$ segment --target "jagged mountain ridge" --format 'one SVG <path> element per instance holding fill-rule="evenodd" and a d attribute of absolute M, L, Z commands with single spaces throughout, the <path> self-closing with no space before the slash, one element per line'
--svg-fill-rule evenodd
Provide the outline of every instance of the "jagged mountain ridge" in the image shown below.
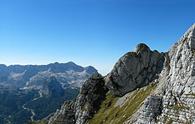
<path fill-rule="evenodd" d="M 46 65 L 14 65 L 8 66 L 4 65 L 0 65 L 0 108 L 0 124 L 5 124 L 9 123 L 18 124 L 25 124 L 29 121 L 39 120 L 46 117 L 54 112 L 58 108 L 59 108 L 64 101 L 69 100 L 75 99 L 78 94 L 79 89 L 83 82 L 89 78 L 93 74 L 98 72 L 93 66 L 83 67 L 78 65 L 72 62 L 67 63 L 54 63 Z"/>
<path fill-rule="evenodd" d="M 98 84 L 99 76 L 97 75 L 89 79 L 84 83 L 95 87 L 91 87 L 87 90 L 85 84 L 81 89 L 80 93 L 76 100 L 71 109 L 71 115 L 75 115 L 70 117 L 73 121 L 64 123 L 64 121 L 58 121 L 59 117 L 66 119 L 68 114 L 67 111 L 63 113 L 66 109 L 66 106 L 56 113 L 54 117 L 49 119 L 49 124 L 173 124 L 191 124 L 195 123 L 195 67 L 195 25 L 192 25 L 180 40 L 166 53 L 160 53 L 156 51 L 151 51 L 147 45 L 143 44 L 139 44 L 135 52 L 129 52 L 119 59 L 114 68 L 109 74 L 102 79 L 104 83 L 100 80 L 101 87 L 96 87 L 93 83 Z M 98 102 L 102 103 L 94 106 L 94 102 L 101 96 L 101 98 Z M 97 92 L 97 89 L 101 90 L 105 89 L 104 94 Z M 85 92 L 83 95 L 83 89 Z"/>
<path fill-rule="evenodd" d="M 2 85 L 15 88 L 22 88 L 26 86 L 27 85 L 32 85 L 34 81 L 35 82 L 38 82 L 35 80 L 39 80 L 36 78 L 41 78 L 43 77 L 48 78 L 52 76 L 56 77 L 61 82 L 67 84 L 71 84 L 72 86 L 79 87 L 81 86 L 84 78 L 86 78 L 92 74 L 97 72 L 97 70 L 93 67 L 92 66 L 86 67 L 85 68 L 76 64 L 72 62 L 64 63 L 56 63 L 58 62 L 46 65 L 12 65 L 8 66 L 4 65 L 0 65 L 0 85 Z M 80 78 L 80 82 L 79 80 Z"/>

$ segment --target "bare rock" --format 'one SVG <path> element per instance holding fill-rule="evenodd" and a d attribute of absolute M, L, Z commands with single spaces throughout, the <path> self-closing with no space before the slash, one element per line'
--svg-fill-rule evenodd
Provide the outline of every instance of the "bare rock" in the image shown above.
<path fill-rule="evenodd" d="M 126 54 L 122 57 L 119 60 L 115 65 L 112 71 L 107 76 L 105 79 L 106 83 L 106 86 L 111 90 L 114 95 L 118 96 L 122 96 L 131 91 L 135 90 L 136 88 L 143 87 L 156 78 L 157 78 L 157 74 L 160 73 L 163 67 L 164 59 L 164 54 L 157 51 L 151 51 L 149 47 L 142 43 L 137 46 L 136 52 L 130 52 Z"/>
<path fill-rule="evenodd" d="M 159 100 L 152 96 L 149 97 L 149 99 L 145 100 L 145 104 L 135 113 L 133 117 L 126 121 L 126 124 L 130 124 L 132 122 L 136 124 L 147 124 L 149 123 L 154 124 L 158 123 L 159 124 L 169 123 L 178 124 L 191 123 L 195 123 L 195 106 L 194 108 L 195 100 L 195 73 L 194 75 L 195 69 L 195 39 L 194 41 L 195 33 L 195 26 L 193 25 L 175 45 L 171 49 L 166 56 L 166 60 L 163 69 L 160 74 L 162 78 L 158 78 L 158 86 L 154 93 L 159 96 Z"/>
<path fill-rule="evenodd" d="M 127 99 L 135 100 L 130 94 L 137 89 L 152 83 L 155 87 L 148 96 L 144 98 L 138 109 L 134 110 L 132 115 L 125 120 L 124 124 L 166 124 L 164 123 L 183 124 L 187 123 L 194 124 L 195 122 L 195 55 L 195 25 L 193 25 L 175 45 L 171 48 L 169 52 L 165 53 L 160 53 L 157 51 L 152 51 L 147 45 L 143 44 L 139 44 L 134 52 L 130 52 L 121 57 L 114 67 L 112 71 L 105 77 L 103 77 L 99 74 L 94 75 L 89 79 L 85 82 L 76 101 L 74 105 L 75 119 L 75 124 L 87 124 L 89 119 L 93 118 L 93 116 L 99 109 L 102 102 L 105 98 L 105 96 L 108 90 L 115 95 L 119 97 L 114 106 L 119 107 L 120 111 L 126 111 L 123 106 Z M 114 123 L 111 119 L 110 123 Z"/>
<path fill-rule="evenodd" d="M 75 106 L 75 112 L 76 124 L 84 124 L 86 123 L 88 119 L 92 118 L 93 116 L 97 111 L 100 107 L 100 105 L 105 98 L 107 92 L 107 88 L 103 85 L 105 85 L 103 77 L 99 74 L 94 74 L 93 76 L 86 81 L 81 89 L 80 93 L 76 101 Z"/>
<path fill-rule="evenodd" d="M 57 111 L 49 120 L 48 124 L 74 124 L 75 122 L 75 117 L 74 106 L 74 102 L 70 101 L 66 101 L 68 102 L 65 102 L 63 106 L 62 106 L 60 110 L 57 110 Z"/>

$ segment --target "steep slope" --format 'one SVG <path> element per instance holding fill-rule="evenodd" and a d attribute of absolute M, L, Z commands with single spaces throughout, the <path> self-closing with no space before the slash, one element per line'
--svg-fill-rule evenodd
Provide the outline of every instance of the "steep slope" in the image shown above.
<path fill-rule="evenodd" d="M 156 86 L 152 88 L 148 85 L 146 87 L 140 88 L 132 92 L 130 92 L 124 96 L 119 98 L 112 102 L 113 106 L 103 111 L 108 112 L 114 109 L 115 113 L 111 112 L 110 114 L 106 114 L 103 118 L 99 118 L 97 114 L 102 115 L 100 112 L 101 110 L 95 115 L 93 119 L 88 122 L 92 122 L 92 124 L 98 120 L 103 120 L 97 123 L 107 123 L 111 122 L 118 124 L 122 123 L 129 124 L 136 123 L 140 124 L 157 123 L 182 123 L 180 124 L 189 123 L 194 123 L 195 121 L 194 105 L 195 101 L 194 92 L 195 91 L 194 87 L 195 83 L 194 78 L 194 63 L 195 55 L 194 57 L 195 44 L 194 35 L 195 37 L 194 24 L 184 35 L 179 42 L 175 44 L 171 50 L 168 53 L 164 54 L 165 59 L 163 67 L 157 78 L 151 82 L 149 84 Z M 112 119 L 108 119 L 112 117 Z"/>
<path fill-rule="evenodd" d="M 80 91 L 80 93 L 77 98 L 75 105 L 75 114 L 76 124 L 85 123 L 86 123 L 87 120 L 93 117 L 93 116 L 99 109 L 102 102 L 105 98 L 105 96 L 107 92 L 107 88 L 105 86 L 104 80 L 102 76 L 101 75 L 97 73 L 97 74 L 92 75 L 92 77 L 87 80 L 82 87 Z"/>
<path fill-rule="evenodd" d="M 99 79 L 89 80 L 85 83 L 81 89 L 80 94 L 71 110 L 75 116 L 73 122 L 66 124 L 138 124 L 172 124 L 170 123 L 179 124 L 191 124 L 195 123 L 195 58 L 195 25 L 193 25 L 175 45 L 167 53 L 160 53 L 157 51 L 151 51 L 147 45 L 143 44 L 139 44 L 134 52 L 130 52 L 121 57 L 112 70 L 101 82 L 103 83 L 98 82 Z M 97 92 L 90 89 L 94 89 L 96 83 L 105 84 L 99 89 L 106 89 L 105 91 L 97 94 L 103 97 L 98 101 L 92 94 L 97 93 Z M 91 87 L 86 88 L 90 83 L 97 82 Z M 94 101 L 95 101 L 99 104 L 94 106 Z M 85 88 L 86 94 L 82 93 Z"/>
<path fill-rule="evenodd" d="M 175 44 L 169 52 L 167 57 L 167 61 L 168 67 L 164 67 L 164 69 L 161 74 L 161 78 L 158 79 L 159 83 L 157 88 L 154 92 L 153 95 L 148 98 L 143 106 L 135 115 L 136 116 L 132 118 L 127 122 L 130 123 L 134 122 L 139 123 L 182 123 L 180 124 L 187 123 L 195 123 L 195 112 L 194 105 L 195 101 L 194 92 L 195 91 L 194 86 L 195 86 L 194 69 L 195 55 L 194 57 L 195 45 L 195 39 L 194 41 L 195 33 L 195 25 L 193 25 L 184 35 L 179 42 Z M 154 113 L 157 109 L 161 112 L 155 115 Z M 160 104 L 158 106 L 155 104 Z"/>
<path fill-rule="evenodd" d="M 74 106 L 74 102 L 70 101 L 65 102 L 62 106 L 61 109 L 56 111 L 53 116 L 49 119 L 48 124 L 74 124 L 75 122 L 75 117 Z"/>
<path fill-rule="evenodd" d="M 82 123 L 86 123 L 87 120 L 93 117 L 94 114 L 99 110 L 101 102 L 105 99 L 105 96 L 107 92 L 107 88 L 105 86 L 104 80 L 102 76 L 99 74 L 97 73 L 93 75 L 84 83 L 80 91 L 79 97 L 78 95 L 76 102 L 72 105 L 75 106 L 70 109 L 71 108 L 68 108 L 69 110 L 70 113 L 68 114 L 66 110 L 63 110 L 67 108 L 67 105 L 70 103 L 66 103 L 62 106 L 62 110 L 59 111 L 56 112 L 53 117 L 50 118 L 49 123 L 50 124 L 74 124 L 74 123 L 78 124 Z M 76 115 L 75 116 L 72 121 L 67 120 L 70 119 L 67 115 L 68 115 L 72 114 Z M 59 121 L 59 117 L 60 118 L 64 117 L 63 121 Z"/>

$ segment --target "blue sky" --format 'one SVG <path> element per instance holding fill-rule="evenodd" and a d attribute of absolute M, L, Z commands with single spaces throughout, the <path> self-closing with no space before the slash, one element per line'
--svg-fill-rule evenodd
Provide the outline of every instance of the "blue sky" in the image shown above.
<path fill-rule="evenodd" d="M 149 45 L 152 49 L 156 49 L 160 51 L 167 51 L 195 21 L 195 2 L 188 0 L 0 0 L 0 63 L 9 65 L 12 64 L 45 64 L 53 62 L 64 62 L 73 61 L 78 64 L 85 66 L 90 65 L 95 66 L 99 71 L 101 73 L 105 74 L 110 71 L 117 60 L 126 52 L 134 50 L 136 44 L 143 42 Z"/>

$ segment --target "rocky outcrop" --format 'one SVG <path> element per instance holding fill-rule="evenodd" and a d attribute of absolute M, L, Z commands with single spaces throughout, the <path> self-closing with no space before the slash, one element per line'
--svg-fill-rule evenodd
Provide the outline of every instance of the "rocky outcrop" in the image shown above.
<path fill-rule="evenodd" d="M 93 123 L 102 124 L 118 123 L 129 124 L 191 124 L 195 123 L 195 51 L 195 25 L 193 25 L 176 44 L 172 47 L 170 51 L 166 53 L 160 53 L 157 51 L 152 51 L 146 44 L 139 44 L 134 52 L 130 52 L 124 55 L 116 64 L 111 72 L 104 78 L 100 75 L 96 75 L 90 78 L 83 86 L 75 104 L 75 123 L 78 124 L 95 124 Z M 101 103 L 103 108 L 99 108 Z M 106 94 L 107 96 L 105 101 L 104 99 Z M 107 95 L 107 87 L 109 92 Z M 114 95 L 114 97 L 110 96 Z"/>
<path fill-rule="evenodd" d="M 57 111 L 49 120 L 48 124 L 74 124 L 75 122 L 75 117 L 74 106 L 74 102 L 68 101 L 64 103 L 64 106 L 63 104 L 60 110 L 57 110 Z"/>
<path fill-rule="evenodd" d="M 106 80 L 106 84 L 110 91 L 111 90 L 113 94 L 118 96 L 122 96 L 129 92 L 134 90 L 139 87 L 142 87 L 149 84 L 153 80 L 157 78 L 158 78 L 158 73 L 160 73 L 163 67 L 164 58 L 164 54 L 157 51 L 151 51 L 149 47 L 142 43 L 137 46 L 137 47 L 135 52 L 130 52 L 126 54 L 121 58 L 119 60 L 114 67 L 114 69 L 107 75 Z"/>
<path fill-rule="evenodd" d="M 105 98 L 106 94 L 108 90 L 105 86 L 104 78 L 99 74 L 97 73 L 93 75 L 83 84 L 83 85 L 80 91 L 80 93 L 75 102 L 67 103 L 67 102 L 63 105 L 61 109 L 57 111 L 56 112 L 53 117 L 50 118 L 49 123 L 50 124 L 84 124 L 86 123 L 88 119 L 92 118 L 95 113 L 97 112 L 100 107 L 100 105 Z"/>
<path fill-rule="evenodd" d="M 125 123 L 136 123 L 140 124 L 141 123 L 145 124 L 150 123 L 156 123 L 160 124 L 169 123 L 181 124 L 188 123 L 195 123 L 195 106 L 194 108 L 195 100 L 195 82 L 194 72 L 195 62 L 195 53 L 194 55 L 195 47 L 195 25 L 193 25 L 184 35 L 180 40 L 179 42 L 174 45 L 172 49 L 168 52 L 168 55 L 166 59 L 167 61 L 160 75 L 162 76 L 158 80 L 159 82 L 155 92 L 154 93 L 157 97 L 161 97 L 162 101 L 156 102 L 159 103 L 158 105 L 154 104 L 152 105 L 154 109 L 150 110 L 147 106 L 143 106 Z M 158 108 L 162 108 L 161 113 L 153 118 L 145 116 L 142 116 L 147 114 L 148 113 L 152 114 L 152 113 L 159 110 L 160 109 Z M 150 103 L 156 103 L 155 99 L 151 99 L 152 96 L 149 96 L 150 99 L 145 99 L 145 104 Z M 159 106 L 161 102 L 161 106 L 159 107 Z"/>
<path fill-rule="evenodd" d="M 149 123 L 155 123 L 157 121 L 157 117 L 160 115 L 161 115 L 163 107 L 162 104 L 162 98 L 161 96 L 151 95 L 153 96 L 148 97 L 145 102 L 142 109 L 141 110 L 138 117 L 141 117 L 139 118 L 138 118 L 138 122 L 143 124 L 148 122 Z"/>
<path fill-rule="evenodd" d="M 195 25 L 193 25 L 185 34 L 177 44 L 173 47 L 169 53 L 170 63 L 170 71 L 167 72 L 168 76 L 167 77 L 166 83 L 163 93 L 164 91 L 163 98 L 163 110 L 161 116 L 159 116 L 159 123 L 163 123 L 167 121 L 172 121 L 172 123 L 195 123 L 195 105 L 194 107 L 195 101 L 195 72 L 195 53 L 194 55 L 195 47 Z"/>
<path fill-rule="evenodd" d="M 93 76 L 86 81 L 81 89 L 80 93 L 75 104 L 75 110 L 76 124 L 84 124 L 86 123 L 88 119 L 92 118 L 93 116 L 97 111 L 100 107 L 100 105 L 105 98 L 105 96 L 107 92 L 107 87 L 106 89 L 105 84 L 103 78 L 100 74 L 94 74 Z"/>

